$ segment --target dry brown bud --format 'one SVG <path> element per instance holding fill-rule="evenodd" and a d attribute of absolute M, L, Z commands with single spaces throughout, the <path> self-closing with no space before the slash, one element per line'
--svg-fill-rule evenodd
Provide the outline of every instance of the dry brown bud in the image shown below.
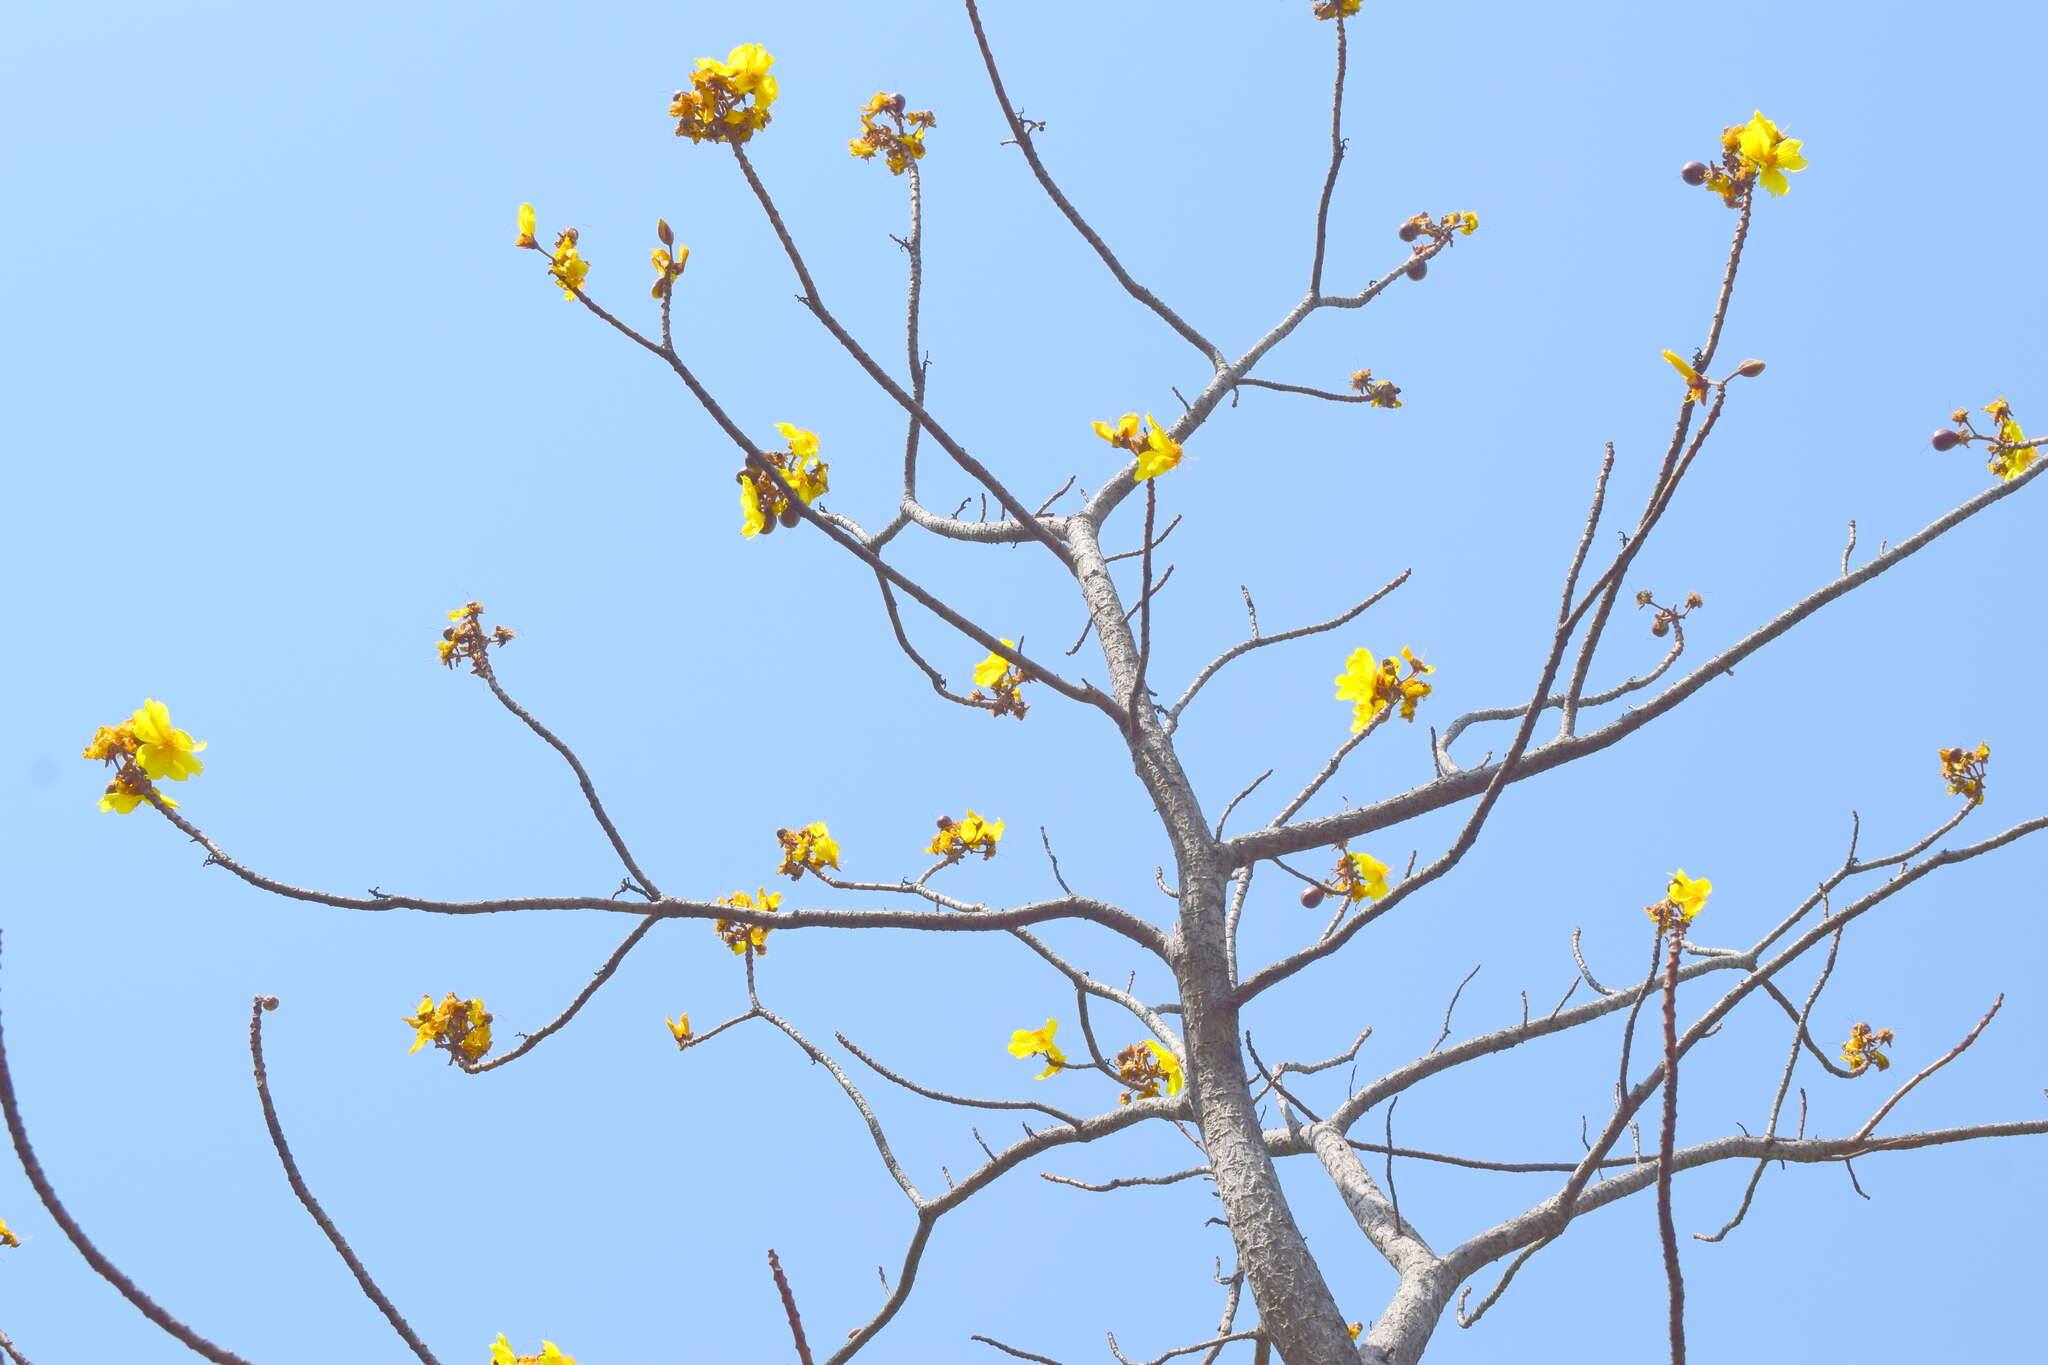
<path fill-rule="evenodd" d="M 1660 614 L 1653 623 L 1652 628 L 1653 636 L 1661 638 L 1669 632 L 1669 618 Z"/>
<path fill-rule="evenodd" d="M 1427 261 L 1417 260 L 1408 266 L 1405 273 L 1410 280 L 1418 281 L 1424 278 L 1427 272 Z"/>
<path fill-rule="evenodd" d="M 1953 448 L 1963 440 L 1962 434 L 1950 428 L 1942 428 L 1933 433 L 1930 439 L 1931 446 L 1938 451 L 1946 451 Z"/>
<path fill-rule="evenodd" d="M 1745 377 L 1756 377 L 1765 372 L 1766 363 L 1758 359 L 1751 358 L 1744 361 L 1736 369 L 1735 373 Z"/>
<path fill-rule="evenodd" d="M 1323 887 L 1319 885 L 1311 885 L 1303 889 L 1300 895 L 1300 901 L 1304 908 L 1313 910 L 1318 907 L 1325 899 L 1326 893 Z"/>
<path fill-rule="evenodd" d="M 794 528 L 800 520 L 800 514 L 795 505 L 791 504 L 785 507 L 779 515 L 779 522 L 786 528 Z"/>
<path fill-rule="evenodd" d="M 672 247 L 674 243 L 674 233 L 664 219 L 657 219 L 657 236 L 665 247 Z"/>
<path fill-rule="evenodd" d="M 1419 228 L 1413 221 L 1403 222 L 1397 233 L 1400 240 L 1404 242 L 1414 242 L 1419 234 Z"/>
<path fill-rule="evenodd" d="M 1703 596 L 1697 592 L 1690 592 L 1686 597 L 1685 604 L 1688 609 L 1696 609 L 1703 606 Z"/>
<path fill-rule="evenodd" d="M 1680 174 L 1682 180 L 1688 185 L 1697 186 L 1704 184 L 1708 174 L 1708 168 L 1703 162 L 1694 161 L 1686 163 L 1681 169 Z"/>

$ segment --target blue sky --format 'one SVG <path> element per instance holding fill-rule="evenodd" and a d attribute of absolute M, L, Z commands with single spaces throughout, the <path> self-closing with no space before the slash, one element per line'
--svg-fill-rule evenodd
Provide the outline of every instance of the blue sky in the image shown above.
<path fill-rule="evenodd" d="M 717 1021 L 743 1008 L 738 966 L 701 924 L 664 925 L 565 1034 L 475 1080 L 403 1050 L 419 993 L 482 995 L 507 1035 L 551 1019 L 629 927 L 613 916 L 373 916 L 279 901 L 237 884 L 150 815 L 102 816 L 81 743 L 152 696 L 212 747 L 184 809 L 234 855 L 290 883 L 459 897 L 609 892 L 618 874 L 558 760 L 431 652 L 445 609 L 476 597 L 521 637 L 502 659 L 505 685 L 577 747 L 665 890 L 712 896 L 767 880 L 777 825 L 826 818 L 862 879 L 907 873 L 939 811 L 1007 818 L 1003 856 L 947 875 L 958 894 L 1009 903 L 1047 894 L 1043 824 L 1074 887 L 1164 920 L 1150 807 L 1101 718 L 1045 696 L 1023 726 L 943 705 L 889 643 L 870 579 L 814 535 L 740 540 L 730 448 L 665 370 L 565 301 L 510 239 L 517 204 L 580 230 L 594 294 L 643 322 L 656 216 L 694 250 L 676 313 L 696 370 L 762 442 L 785 420 L 821 433 L 839 510 L 872 526 L 892 510 L 900 418 L 810 319 L 728 156 L 674 139 L 664 105 L 697 56 L 758 40 L 775 53 L 784 96 L 754 153 L 835 309 L 881 355 L 900 350 L 902 183 L 844 156 L 858 104 L 885 88 L 939 113 L 926 175 L 932 405 L 977 454 L 1032 500 L 1115 467 L 1088 421 L 1171 406 L 1203 378 L 1187 348 L 1118 290 L 1024 174 L 952 5 L 867 9 L 805 2 L 742 18 L 714 6 L 108 4 L 24 10 L 3 62 L 17 241 L 2 268 L 14 526 L 3 551 L 15 625 L 0 1004 L 25 1113 L 51 1176 L 104 1250 L 192 1326 L 255 1361 L 324 1365 L 400 1352 L 278 1176 L 247 1076 L 248 998 L 269 992 L 272 1084 L 308 1178 L 380 1280 L 450 1365 L 547 1335 L 589 1365 L 789 1356 L 762 1252 L 778 1247 L 821 1343 L 867 1318 L 910 1219 L 829 1078 L 759 1024 L 678 1056 L 661 1016 Z M 1155 616 L 1157 674 L 1177 683 L 1241 633 L 1241 583 L 1271 630 L 1329 616 L 1407 567 L 1414 579 L 1350 629 L 1240 663 L 1189 712 L 1182 747 L 1212 812 L 1265 767 L 1291 793 L 1346 734 L 1329 682 L 1351 648 L 1417 646 L 1440 667 L 1430 720 L 1526 695 L 1603 441 L 1616 442 L 1618 506 L 1642 498 L 1677 394 L 1658 352 L 1700 342 L 1730 215 L 1674 173 L 1758 107 L 1805 140 L 1813 168 L 1761 208 L 1721 354 L 1764 358 L 1628 585 L 1705 596 L 1694 648 L 1720 648 L 1832 577 L 1852 517 L 1867 556 L 1983 488 L 1981 460 L 1925 444 L 1952 408 L 2007 395 L 2028 424 L 2045 423 L 2039 92 L 1998 65 L 2048 38 L 2039 10 L 2021 4 L 1404 6 L 1371 1 L 1352 31 L 1351 154 L 1335 205 L 1331 284 L 1355 289 L 1404 258 L 1394 228 L 1415 211 L 1477 210 L 1483 230 L 1367 310 L 1315 318 L 1268 360 L 1268 377 L 1330 387 L 1364 365 L 1404 388 L 1394 413 L 1260 392 L 1217 414 L 1161 489 L 1177 573 Z M 1513 789 L 1459 871 L 1249 1018 L 1267 1056 L 1327 1056 L 1371 1024 L 1361 1078 L 1426 1050 L 1460 977 L 1459 1033 L 1495 1027 L 1566 987 L 1574 924 L 1602 974 L 1636 971 L 1647 901 L 1675 865 L 1717 882 L 1704 940 L 1745 944 L 1836 865 L 1855 809 L 1869 850 L 1899 848 L 1947 817 L 1933 750 L 1986 739 L 1996 755 L 1974 838 L 2048 808 L 2033 490 L 2024 490 L 1779 643 L 1618 749 Z M 1300 297 L 1326 143 L 1330 31 L 1298 5 L 993 3 L 990 30 L 1054 173 L 1137 274 L 1228 349 L 1249 343 Z M 1865 1160 L 1866 1203 L 1833 1168 L 1777 1170 L 1728 1244 L 1686 1243 L 1695 1351 L 1891 1361 L 2024 1355 L 2043 1187 L 2039 1139 Z M 1097 1359 L 1105 1329 L 1141 1357 L 1200 1337 L 1218 1311 L 1211 1259 L 1230 1251 L 1199 1185 L 1091 1196 L 1019 1172 L 949 1220 L 876 1360 L 994 1359 L 970 1332 L 1071 1361 Z M 1816 1021 L 1891 1025 L 1908 1072 L 1940 1055 L 2005 991 L 1985 1038 L 1887 1121 L 1905 1129 L 2040 1115 L 2047 1008 L 2038 839 L 1930 879 L 1853 932 Z M 1062 983 L 1007 939 L 783 935 L 762 967 L 767 1001 L 823 1042 L 836 1030 L 933 1086 L 1088 1107 L 1113 1102 L 1079 1075 L 1039 1083 L 1002 1049 L 1010 1030 L 1073 1010 Z M 1654 1211 L 1642 1198 L 1590 1218 L 1533 1265 L 1479 1328 L 1440 1330 L 1430 1360 L 1632 1358 L 1663 1349 Z M 1470 1066 L 1403 1099 L 1396 1140 L 1511 1160 L 1569 1160 L 1611 1085 L 1614 1028 Z M 87 1271 L 16 1172 L 0 1172 L 0 1213 L 27 1243 L 0 1256 L 0 1324 L 35 1360 L 186 1359 Z M 1083 619 L 1042 554 L 905 540 L 902 564 L 1002 633 L 1056 653 Z M 1780 1019 L 1734 1022 L 1685 1072 L 1685 1137 L 1759 1126 L 1786 1041 Z M 1397 1166 L 1404 1209 L 1440 1247 L 1540 1200 L 1552 1178 L 1452 1172 Z M 1289 1174 L 1297 1207 L 1351 1315 L 1374 1315 L 1392 1283 L 1313 1169 Z M 926 1185 L 976 1160 L 967 1119 L 866 1085 Z M 1373 800 L 1427 778 L 1423 727 L 1382 731 L 1312 809 Z M 1085 1179 L 1181 1168 L 1194 1149 L 1162 1127 L 1042 1164 Z M 1279 956 L 1316 929 L 1270 877 L 1248 913 L 1246 957 Z M 1854 1131 L 1888 1085 L 1807 1075 L 1814 1133 Z M 1104 934 L 1056 933 L 1087 967 L 1159 999 L 1168 983 Z M 1680 1182 L 1680 1230 L 1718 1227 L 1747 1173 L 1731 1166 Z M 1662 647 L 1633 616 L 1613 632 L 1600 679 L 1646 667 Z M 1440 847 L 1458 810 L 1386 836 L 1387 862 Z M 916 618 L 917 638 L 958 678 L 981 652 Z"/>

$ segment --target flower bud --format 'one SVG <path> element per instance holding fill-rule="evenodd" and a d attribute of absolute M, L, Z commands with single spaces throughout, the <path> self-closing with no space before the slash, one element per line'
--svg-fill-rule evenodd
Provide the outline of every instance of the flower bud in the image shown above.
<path fill-rule="evenodd" d="M 1413 221 L 1403 222 L 1397 233 L 1400 240 L 1404 242 L 1414 242 L 1419 234 L 1419 228 Z"/>
<path fill-rule="evenodd" d="M 1953 448 L 1963 440 L 1961 433 L 1949 428 L 1943 428 L 1934 432 L 1930 439 L 1931 446 L 1938 451 L 1946 451 Z"/>
<path fill-rule="evenodd" d="M 1709 168 L 1704 163 L 1697 161 L 1687 162 L 1681 169 L 1680 175 L 1683 182 L 1692 186 L 1698 186 L 1704 184 L 1707 178 Z"/>
<path fill-rule="evenodd" d="M 664 219 L 657 219 L 657 236 L 664 246 L 672 247 L 674 243 L 674 233 Z"/>
<path fill-rule="evenodd" d="M 1756 377 L 1762 374 L 1766 368 L 1765 362 L 1752 358 L 1744 361 L 1736 369 L 1735 373 L 1744 377 Z"/>
<path fill-rule="evenodd" d="M 1419 281 L 1424 278 L 1427 272 L 1427 262 L 1422 260 L 1416 260 L 1408 266 L 1405 273 L 1410 280 Z"/>
<path fill-rule="evenodd" d="M 1300 902 L 1305 909 L 1315 909 L 1322 903 L 1326 895 L 1324 888 L 1319 885 L 1311 885 L 1303 889 L 1300 895 Z"/>
<path fill-rule="evenodd" d="M 800 520 L 800 514 L 795 505 L 791 504 L 783 509 L 778 518 L 782 526 L 786 528 L 794 528 Z"/>

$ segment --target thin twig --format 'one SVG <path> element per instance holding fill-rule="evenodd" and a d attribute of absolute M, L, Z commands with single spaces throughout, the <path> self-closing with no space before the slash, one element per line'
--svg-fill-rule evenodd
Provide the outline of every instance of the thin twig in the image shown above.
<path fill-rule="evenodd" d="M 255 1083 L 266 1126 L 292 1190 L 349 1269 L 366 1297 L 374 1304 L 423 1365 L 439 1365 L 436 1357 L 373 1279 L 344 1236 L 306 1185 L 281 1125 L 269 1087 L 262 1042 L 263 1014 L 279 1007 L 276 996 L 258 996 L 253 1003 L 249 1033 Z"/>
<path fill-rule="evenodd" d="M 13 1144 L 24 1171 L 48 1213 L 75 1246 L 91 1268 L 156 1326 L 215 1365 L 251 1365 L 244 1358 L 215 1344 L 167 1312 L 99 1251 L 62 1203 L 44 1171 L 26 1133 L 5 1051 L 4 1028 L 0 1028 L 0 1103 Z"/>

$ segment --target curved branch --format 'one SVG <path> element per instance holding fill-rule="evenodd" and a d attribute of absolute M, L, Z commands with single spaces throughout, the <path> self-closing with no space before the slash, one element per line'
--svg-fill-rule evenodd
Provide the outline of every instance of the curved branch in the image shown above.
<path fill-rule="evenodd" d="M 292 1190 L 346 1264 L 366 1297 L 375 1305 L 423 1365 L 439 1365 L 438 1360 L 372 1278 L 348 1242 L 307 1187 L 285 1136 L 270 1092 L 262 1045 L 262 1017 L 265 1012 L 279 1007 L 276 996 L 257 997 L 253 1004 L 249 1033 L 255 1083 L 266 1125 Z"/>
<path fill-rule="evenodd" d="M 23 1171 L 49 1214 L 75 1246 L 91 1268 L 157 1327 L 215 1365 L 251 1365 L 247 1360 L 198 1334 L 155 1302 L 97 1248 L 62 1203 L 42 1167 L 25 1130 L 5 1050 L 4 1028 L 0 1028 L 0 1106 Z"/>

